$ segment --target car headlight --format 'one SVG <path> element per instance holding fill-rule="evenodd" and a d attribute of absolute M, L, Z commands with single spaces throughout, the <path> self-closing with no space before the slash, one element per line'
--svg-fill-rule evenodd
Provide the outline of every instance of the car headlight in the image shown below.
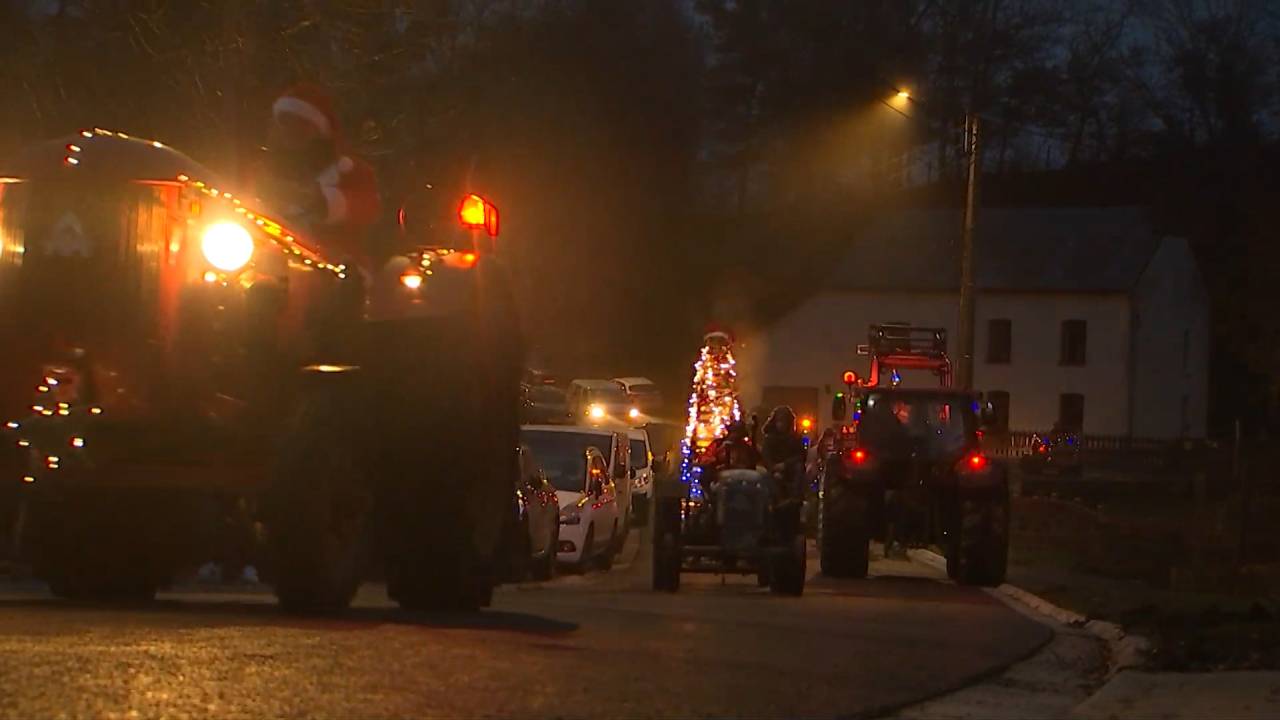
<path fill-rule="evenodd" d="M 201 250 L 206 260 L 214 267 L 225 272 L 232 272 L 238 270 L 247 264 L 252 257 L 254 250 L 253 240 L 248 230 L 235 222 L 225 221 L 208 226 L 202 235 Z"/>
<path fill-rule="evenodd" d="M 603 405 L 598 404 L 594 404 L 589 407 L 588 414 L 591 419 L 602 419 L 606 416 L 606 411 Z"/>
<path fill-rule="evenodd" d="M 581 515 L 580 510 L 576 507 L 570 507 L 561 511 L 559 521 L 563 525 L 577 525 L 581 523 Z"/>

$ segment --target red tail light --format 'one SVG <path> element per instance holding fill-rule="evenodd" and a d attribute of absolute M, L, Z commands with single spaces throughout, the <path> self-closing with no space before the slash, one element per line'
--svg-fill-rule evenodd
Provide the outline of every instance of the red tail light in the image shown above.
<path fill-rule="evenodd" d="M 984 455 L 975 452 L 967 456 L 964 461 L 965 467 L 971 471 L 980 471 L 986 468 L 989 461 Z"/>
<path fill-rule="evenodd" d="M 860 447 L 849 452 L 849 457 L 852 462 L 857 465 L 865 464 L 869 458 L 868 452 Z"/>

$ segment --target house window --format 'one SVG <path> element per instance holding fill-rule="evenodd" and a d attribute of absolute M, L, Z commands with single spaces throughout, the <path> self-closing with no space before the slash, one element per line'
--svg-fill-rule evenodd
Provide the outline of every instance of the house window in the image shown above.
<path fill-rule="evenodd" d="M 1084 412 L 1084 395 L 1075 393 L 1060 394 L 1059 417 L 1058 421 L 1061 428 L 1078 432 L 1083 430 Z"/>
<path fill-rule="evenodd" d="M 1061 343 L 1060 364 L 1070 366 L 1082 366 L 1086 364 L 1087 324 L 1085 320 L 1067 320 L 1062 322 L 1061 331 Z"/>
<path fill-rule="evenodd" d="M 993 416 L 990 430 L 994 432 L 1005 432 L 1009 431 L 1010 405 L 1010 394 L 1005 391 L 992 391 L 987 394 L 987 399 L 991 406 Z"/>
<path fill-rule="evenodd" d="M 992 364 L 1006 364 L 1011 362 L 1011 319 L 993 319 L 988 321 L 988 332 L 987 363 Z"/>

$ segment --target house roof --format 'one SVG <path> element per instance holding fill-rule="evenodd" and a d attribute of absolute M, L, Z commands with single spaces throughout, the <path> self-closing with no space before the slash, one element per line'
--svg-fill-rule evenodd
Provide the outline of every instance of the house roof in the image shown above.
<path fill-rule="evenodd" d="M 1083 292 L 1127 292 L 1136 285 L 1159 243 L 1141 208 L 983 208 L 978 212 L 975 233 L 975 282 L 980 290 Z M 926 209 L 887 214 L 856 232 L 828 287 L 835 290 L 894 291 L 955 290 L 959 285 L 961 215 L 960 209 Z"/>

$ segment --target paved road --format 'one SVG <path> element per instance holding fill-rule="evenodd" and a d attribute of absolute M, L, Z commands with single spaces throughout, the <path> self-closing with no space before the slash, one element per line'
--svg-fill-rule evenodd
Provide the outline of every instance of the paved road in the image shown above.
<path fill-rule="evenodd" d="M 981 592 L 941 583 L 929 570 L 902 562 L 878 562 L 871 580 L 837 582 L 814 577 L 804 598 L 778 598 L 756 588 L 753 580 L 687 576 L 684 591 L 674 596 L 647 592 L 648 554 L 642 551 L 633 561 L 612 571 L 502 589 L 492 609 L 477 616 L 409 615 L 390 607 L 377 587 L 366 588 L 353 611 L 343 617 L 304 619 L 283 616 L 262 593 L 180 593 L 146 608 L 100 608 L 56 602 L 33 590 L 0 590 L 0 717 L 447 717 L 821 717 L 865 715 L 954 688 L 1029 654 L 1049 639 L 1049 631 Z"/>

